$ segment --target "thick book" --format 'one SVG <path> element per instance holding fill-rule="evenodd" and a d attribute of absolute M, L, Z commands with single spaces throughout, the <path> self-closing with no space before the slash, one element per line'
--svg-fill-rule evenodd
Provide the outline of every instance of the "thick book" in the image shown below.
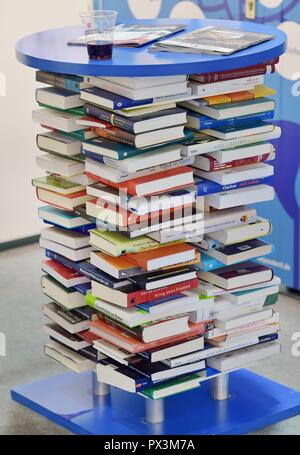
<path fill-rule="evenodd" d="M 238 327 L 253 323 L 259 321 L 265 320 L 271 318 L 273 314 L 273 309 L 265 308 L 259 311 L 237 316 L 232 318 L 231 315 L 225 316 L 223 317 L 217 316 L 214 322 L 215 327 L 221 330 L 233 330 Z"/>
<path fill-rule="evenodd" d="M 146 389 L 141 392 L 144 396 L 154 400 L 161 399 L 191 390 L 196 388 L 200 386 L 200 379 L 206 376 L 206 371 L 204 370 L 196 374 L 192 374 L 171 380 L 164 384 L 155 385 Z"/>
<path fill-rule="evenodd" d="M 91 222 L 83 218 L 70 211 L 68 211 L 51 206 L 43 206 L 38 209 L 38 214 L 41 219 L 45 221 L 55 225 L 60 226 L 66 229 L 71 229 L 82 228 L 85 226 L 90 226 Z"/>
<path fill-rule="evenodd" d="M 71 248 L 54 241 L 46 239 L 47 238 L 40 237 L 40 239 L 39 243 L 41 248 L 47 249 L 64 256 L 73 261 L 81 261 L 89 258 L 90 256 L 91 248 L 89 247 L 84 247 L 76 249 Z"/>
<path fill-rule="evenodd" d="M 117 142 L 122 143 L 135 147 L 139 149 L 143 149 L 152 147 L 156 145 L 165 144 L 179 140 L 184 138 L 184 126 L 185 124 L 173 126 L 156 130 L 138 134 L 134 134 L 112 125 L 103 121 L 104 128 L 100 127 L 94 128 L 95 133 L 100 137 L 106 139 Z"/>
<path fill-rule="evenodd" d="M 158 289 L 167 286 L 192 280 L 196 279 L 196 273 L 195 268 L 191 267 L 185 267 L 177 269 L 163 272 L 162 271 L 139 275 L 135 277 L 131 277 L 130 280 L 132 282 L 141 289 L 148 290 Z"/>
<path fill-rule="evenodd" d="M 251 149 L 252 154 L 246 156 L 257 156 L 254 152 L 255 145 L 265 141 L 267 141 L 279 138 L 281 134 L 281 128 L 273 125 L 266 122 L 261 125 L 261 131 L 255 131 L 247 129 L 245 135 L 238 133 L 237 137 L 232 136 L 231 138 L 226 140 L 215 138 L 213 136 L 214 132 L 210 133 L 210 135 L 200 132 L 194 133 L 194 139 L 183 141 L 181 145 L 182 151 L 182 155 L 187 156 L 195 156 L 209 153 L 212 158 L 216 159 L 220 162 L 226 162 L 235 159 L 239 159 L 245 157 L 239 154 L 239 152 L 243 152 L 243 148 L 251 144 L 252 150 Z M 226 155 L 227 151 L 233 149 L 233 155 Z M 261 153 L 261 149 L 259 147 L 259 154 Z"/>
<path fill-rule="evenodd" d="M 83 173 L 85 169 L 85 165 L 72 159 L 69 159 L 64 157 L 58 156 L 49 153 L 45 153 L 36 157 L 36 163 L 39 168 L 51 173 L 59 174 L 65 177 L 73 176 L 79 174 Z"/>
<path fill-rule="evenodd" d="M 220 55 L 229 55 L 247 48 L 270 40 L 274 38 L 274 35 L 244 31 L 222 27 L 212 26 L 206 26 L 180 35 L 180 36 L 164 40 L 151 46 L 150 49 L 154 51 L 159 51 L 193 53 Z"/>
<path fill-rule="evenodd" d="M 207 249 L 217 248 L 218 242 L 225 245 L 230 245 L 254 239 L 265 236 L 271 233 L 272 227 L 270 221 L 260 217 L 258 217 L 256 221 L 246 224 L 242 226 L 235 227 L 222 230 L 208 234 L 209 239 L 214 242 L 215 246 L 208 248 Z"/>
<path fill-rule="evenodd" d="M 248 207 L 241 206 L 228 209 L 218 210 L 210 212 L 205 214 L 204 221 L 204 230 L 206 234 L 213 232 L 217 232 L 226 228 L 228 228 L 246 225 L 247 224 L 256 221 L 257 217 L 257 213 L 255 209 Z"/>
<path fill-rule="evenodd" d="M 83 234 L 75 231 L 69 230 L 64 229 L 59 227 L 51 226 L 52 227 L 43 228 L 41 231 L 41 237 L 44 239 L 53 241 L 58 243 L 62 245 L 75 250 L 89 246 L 89 235 Z"/>
<path fill-rule="evenodd" d="M 81 355 L 77 352 L 64 345 L 53 340 L 50 340 L 44 347 L 44 353 L 49 357 L 72 371 L 77 373 L 81 373 L 85 371 L 91 371 L 95 369 L 95 362 L 88 359 Z"/>
<path fill-rule="evenodd" d="M 231 245 L 220 246 L 214 249 L 207 251 L 207 255 L 212 257 L 216 259 L 222 263 L 226 265 L 232 265 L 243 261 L 257 258 L 272 253 L 273 249 L 272 245 L 266 242 L 262 241 L 258 239 L 251 240 Z"/>
<path fill-rule="evenodd" d="M 237 125 L 233 126 L 226 126 L 206 129 L 204 132 L 209 135 L 214 137 L 218 139 L 227 140 L 248 136 L 257 135 L 263 133 L 267 133 L 273 131 L 274 125 L 264 121 L 260 121 L 252 123 L 238 126 Z M 259 139 L 259 137 L 256 138 Z"/>
<path fill-rule="evenodd" d="M 200 169 L 204 171 L 211 172 L 235 168 L 249 165 L 262 163 L 268 161 L 273 161 L 276 156 L 275 150 L 272 144 L 265 143 L 261 143 L 254 147 L 251 146 L 243 147 L 243 151 L 236 149 L 231 150 L 227 150 L 228 154 L 226 158 L 226 152 L 222 154 L 224 158 L 229 160 L 225 162 L 221 162 L 215 159 L 211 154 L 203 155 L 199 155 L 195 157 L 195 161 L 193 167 Z M 252 149 L 257 149 L 255 148 L 260 148 L 264 153 L 266 150 L 266 153 L 259 154 L 252 156 L 247 156 L 248 152 L 250 154 L 252 153 Z M 230 157 L 235 155 L 238 156 L 244 153 L 245 157 L 236 159 L 230 160 Z M 254 152 L 257 153 L 257 150 Z"/>
<path fill-rule="evenodd" d="M 91 280 L 93 280 L 113 289 L 116 289 L 123 286 L 129 284 L 129 281 L 125 279 L 117 279 L 96 267 L 88 261 L 80 261 L 76 262 L 69 259 L 51 250 L 46 249 L 45 253 L 47 258 L 54 260 L 67 267 L 77 272 Z"/>
<path fill-rule="evenodd" d="M 67 310 L 53 302 L 43 305 L 43 314 L 72 334 L 76 333 L 81 332 L 90 328 L 91 320 L 92 315 L 96 313 L 93 310 L 87 307 L 87 314 L 80 313 L 78 310 Z"/>
<path fill-rule="evenodd" d="M 233 184 L 237 182 L 248 181 L 252 179 L 263 179 L 274 176 L 274 166 L 266 163 L 258 163 L 256 164 L 251 164 L 240 167 L 230 168 L 232 169 L 226 169 L 209 172 L 197 169 L 197 176 L 202 177 L 217 183 L 221 185 L 229 185 Z"/>
<path fill-rule="evenodd" d="M 168 246 L 164 246 L 151 250 L 141 252 L 137 254 L 133 253 L 129 253 L 125 256 L 135 264 L 147 271 L 150 271 L 186 262 L 191 261 L 195 259 L 195 247 L 191 245 L 179 243 L 174 245 Z"/>
<path fill-rule="evenodd" d="M 67 288 L 70 288 L 77 285 L 85 283 L 90 283 L 90 279 L 71 268 L 64 265 L 57 261 L 53 260 L 46 260 L 42 262 L 42 270 L 56 280 L 61 284 Z"/>
<path fill-rule="evenodd" d="M 76 351 L 92 345 L 88 341 L 84 340 L 76 334 L 72 334 L 58 325 L 54 323 L 48 323 L 43 325 L 43 331 L 53 339 L 58 342 Z"/>
<path fill-rule="evenodd" d="M 197 279 L 193 278 L 182 283 L 177 283 L 162 287 L 158 289 L 146 290 L 140 289 L 133 283 L 117 289 L 113 289 L 95 281 L 92 281 L 92 296 L 125 308 L 135 306 L 147 302 L 177 294 L 197 287 Z"/>
<path fill-rule="evenodd" d="M 160 76 L 148 77 L 116 77 L 102 76 L 98 79 L 103 79 L 132 89 L 137 90 L 143 88 L 152 87 L 169 84 L 174 84 L 187 81 L 187 76 L 183 74 L 183 75 Z"/>
<path fill-rule="evenodd" d="M 137 336 L 132 336 L 118 328 L 115 327 L 103 321 L 99 320 L 90 322 L 90 329 L 92 333 L 109 342 L 132 353 L 137 353 L 157 348 L 170 344 L 175 344 L 191 338 L 195 336 L 201 336 L 204 334 L 205 324 L 201 322 L 196 324 L 192 323 L 189 324 L 189 331 L 149 343 L 142 342 L 135 337 Z"/>
<path fill-rule="evenodd" d="M 42 188 L 37 188 L 36 191 L 38 199 L 43 202 L 65 210 L 73 211 L 75 207 L 83 204 L 88 201 L 94 199 L 92 197 L 86 194 L 86 191 L 82 191 L 75 193 L 65 195 L 52 191 L 46 190 Z"/>
<path fill-rule="evenodd" d="M 267 282 L 272 280 L 274 276 L 272 269 L 252 261 L 248 261 L 234 266 L 223 267 L 212 272 L 199 272 L 199 278 L 209 283 L 227 290 L 232 290 L 256 284 Z"/>
<path fill-rule="evenodd" d="M 82 114 L 74 114 L 67 112 L 42 108 L 41 109 L 37 109 L 33 111 L 32 116 L 33 121 L 54 129 L 61 130 L 67 132 L 74 132 L 80 130 L 76 121 L 82 117 Z"/>
<path fill-rule="evenodd" d="M 180 96 L 186 95 L 188 91 L 187 86 L 187 81 L 183 81 L 171 84 L 157 85 L 153 87 L 146 87 L 138 89 L 132 89 L 123 85 L 118 84 L 109 80 L 91 76 L 85 76 L 84 81 L 93 86 L 117 95 L 120 97 L 124 97 L 134 101 L 139 101 L 144 103 L 142 104 L 151 104 L 147 101 L 151 100 L 153 103 L 162 99 L 171 99 Z M 125 107 L 131 107 L 130 105 Z"/>
<path fill-rule="evenodd" d="M 183 166 L 181 167 L 160 172 L 150 175 L 133 179 L 122 183 L 116 183 L 106 179 L 106 178 L 96 176 L 93 174 L 87 173 L 87 175 L 93 178 L 102 184 L 107 185 L 128 193 L 134 196 L 144 196 L 158 194 L 185 186 L 194 184 L 193 171 L 190 167 Z"/>
<path fill-rule="evenodd" d="M 219 210 L 219 209 L 223 209 L 230 208 L 247 204 L 252 204 L 267 201 L 273 200 L 275 196 L 275 191 L 273 187 L 265 184 L 257 184 L 254 186 L 249 186 L 244 188 L 234 189 L 224 192 L 207 195 L 205 202 L 207 205 Z"/>
<path fill-rule="evenodd" d="M 48 275 L 43 275 L 41 279 L 41 288 L 42 292 L 50 298 L 68 310 L 72 310 L 78 308 L 86 306 L 85 297 L 73 287 L 68 288 L 63 285 L 50 276 Z"/>
<path fill-rule="evenodd" d="M 253 347 L 244 348 L 240 350 L 214 357 L 209 358 L 207 361 L 208 366 L 218 369 L 220 371 L 226 371 L 234 369 L 241 368 L 252 363 L 269 358 L 280 353 L 281 351 L 281 347 L 279 343 L 274 342 L 265 342 Z"/>
<path fill-rule="evenodd" d="M 178 108 L 164 110 L 159 113 L 156 112 L 144 115 L 139 115 L 131 118 L 127 118 L 109 111 L 98 106 L 95 106 L 91 104 L 85 104 L 84 109 L 86 114 L 112 124 L 117 127 L 134 134 L 144 133 L 150 131 L 170 127 L 176 125 L 181 125 L 186 123 L 186 111 L 182 109 Z"/>
<path fill-rule="evenodd" d="M 275 66 L 279 60 L 275 59 L 268 62 L 262 63 L 256 65 L 248 66 L 241 68 L 217 72 L 196 74 L 191 76 L 191 78 L 198 81 L 198 82 L 205 83 L 220 82 L 228 80 L 237 79 L 242 77 L 246 77 L 256 75 L 260 75 L 273 73 L 275 70 Z"/>
<path fill-rule="evenodd" d="M 36 72 L 36 81 L 42 83 L 56 87 L 64 89 L 80 94 L 81 89 L 85 86 L 84 82 L 83 77 L 74 75 L 55 73 L 40 70 Z"/>
<path fill-rule="evenodd" d="M 81 155 L 81 141 L 74 137 L 68 136 L 59 132 L 55 131 L 48 131 L 50 132 L 36 135 L 36 142 L 39 149 L 43 151 L 55 153 L 59 155 L 73 157 Z"/>
<path fill-rule="evenodd" d="M 192 129 L 201 131 L 209 129 L 230 128 L 238 128 L 242 126 L 260 122 L 273 119 L 274 115 L 274 108 L 270 110 L 258 113 L 251 113 L 239 116 L 235 116 L 222 119 L 216 119 L 203 114 L 194 113 L 190 111 L 187 116 L 187 127 Z"/>
<path fill-rule="evenodd" d="M 232 183 L 228 184 L 220 184 L 206 178 L 198 177 L 199 173 L 198 169 L 195 169 L 194 173 L 195 179 L 195 184 L 197 188 L 197 196 L 205 196 L 207 197 L 216 193 L 221 194 L 225 192 L 229 192 L 233 190 L 237 190 L 255 186 L 260 185 L 273 185 L 273 176 L 264 177 L 260 178 L 251 178 L 246 180 L 236 181 Z M 241 205 L 244 203 L 240 202 L 236 205 Z M 250 201 L 243 204 L 253 203 Z M 204 202 L 207 203 L 207 198 Z"/>
<path fill-rule="evenodd" d="M 36 90 L 36 101 L 39 103 L 50 106 L 57 109 L 66 110 L 83 106 L 84 102 L 80 99 L 80 95 L 68 90 L 62 88 L 54 87 L 46 87 L 44 88 L 40 88 Z"/>
<path fill-rule="evenodd" d="M 194 81 L 189 82 L 188 86 L 192 91 L 193 97 L 204 98 L 214 96 L 222 95 L 228 93 L 232 93 L 244 91 L 249 91 L 254 90 L 255 86 L 260 85 L 264 83 L 264 75 L 259 75 L 257 76 L 253 76 L 245 77 L 237 79 L 220 82 L 205 84 Z"/>
<path fill-rule="evenodd" d="M 270 304 L 270 300 L 267 299 L 271 296 L 271 302 L 273 302 L 273 296 L 276 296 L 276 300 L 278 298 L 279 288 L 278 283 L 277 285 L 265 287 L 262 287 L 258 289 L 247 290 L 230 293 L 224 295 L 224 298 L 235 305 L 243 305 L 248 302 L 253 300 L 260 299 L 260 298 L 265 299 L 265 305 Z"/>
<path fill-rule="evenodd" d="M 245 116 L 256 115 L 260 113 L 266 113 L 264 112 L 274 111 L 275 107 L 275 102 L 268 98 L 263 97 L 247 101 L 239 101 L 233 102 L 214 105 L 210 106 L 205 104 L 197 106 L 197 111 L 198 113 L 212 118 L 216 120 L 222 120 Z M 201 123 L 201 117 L 200 119 L 200 125 Z"/>

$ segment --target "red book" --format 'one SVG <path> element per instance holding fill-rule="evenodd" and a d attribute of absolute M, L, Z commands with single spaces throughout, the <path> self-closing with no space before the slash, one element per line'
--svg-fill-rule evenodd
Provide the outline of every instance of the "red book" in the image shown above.
<path fill-rule="evenodd" d="M 157 289 L 149 290 L 135 290 L 135 285 L 130 285 L 117 289 L 112 289 L 97 282 L 92 281 L 92 295 L 97 298 L 102 299 L 114 304 L 127 308 L 137 305 L 184 292 L 198 287 L 198 278 L 181 282 Z"/>
<path fill-rule="evenodd" d="M 263 162 L 270 160 L 274 158 L 274 152 L 258 156 L 250 157 L 242 159 L 235 160 L 225 163 L 221 163 L 215 159 L 208 155 L 204 155 L 202 156 L 207 161 L 205 164 L 205 171 L 216 171 L 233 168 L 240 167 L 247 165 L 255 164 Z"/>
<path fill-rule="evenodd" d="M 258 75 L 262 75 L 272 73 L 275 71 L 275 61 L 269 62 L 256 65 L 237 69 L 233 70 L 229 70 L 220 72 L 210 73 L 204 73 L 200 75 L 193 75 L 192 78 L 202 83 L 211 83 L 224 81 L 246 77 Z"/>
<path fill-rule="evenodd" d="M 191 185 L 194 183 L 193 172 L 191 168 L 186 166 L 163 171 L 150 175 L 133 179 L 120 183 L 116 183 L 108 180 L 103 177 L 100 177 L 86 171 L 86 175 L 96 181 L 120 190 L 134 196 L 141 196 L 154 195 L 185 186 Z"/>
<path fill-rule="evenodd" d="M 136 353 L 150 350 L 161 346 L 178 343 L 193 336 L 200 336 L 204 334 L 205 328 L 205 323 L 202 322 L 197 324 L 189 323 L 190 330 L 186 332 L 177 335 L 146 343 L 141 341 L 119 328 L 113 326 L 101 320 L 96 321 L 92 321 L 90 331 L 94 334 L 118 347 L 126 350 L 131 353 Z"/>

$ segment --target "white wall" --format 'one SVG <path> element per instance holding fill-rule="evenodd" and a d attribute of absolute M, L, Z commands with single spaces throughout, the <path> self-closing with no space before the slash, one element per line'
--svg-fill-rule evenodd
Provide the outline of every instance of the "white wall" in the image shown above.
<path fill-rule="evenodd" d="M 38 234 L 40 223 L 37 216 L 38 201 L 36 201 L 35 192 L 31 184 L 31 179 L 44 174 L 35 165 L 35 157 L 37 150 L 35 143 L 35 136 L 39 129 L 31 120 L 31 112 L 36 106 L 34 101 L 35 75 L 34 70 L 26 67 L 16 61 L 14 47 L 17 40 L 24 36 L 40 30 L 79 23 L 79 12 L 86 9 L 90 2 L 86 0 L 53 0 L 49 1 L 39 0 L 1 0 L 0 5 L 0 74 L 5 73 L 6 83 L 6 96 L 2 97 L 0 88 L 0 243 Z"/>

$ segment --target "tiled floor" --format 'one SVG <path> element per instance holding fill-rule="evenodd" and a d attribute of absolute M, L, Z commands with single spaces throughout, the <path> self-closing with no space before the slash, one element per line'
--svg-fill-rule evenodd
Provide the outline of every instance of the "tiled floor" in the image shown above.
<path fill-rule="evenodd" d="M 40 293 L 39 287 L 40 277 L 40 262 L 42 254 L 37 244 L 15 249 L 0 253 L 0 331 L 6 335 L 7 341 L 7 357 L 0 357 L 0 434 L 70 434 L 67 431 L 14 402 L 10 398 L 10 388 L 16 385 L 47 377 L 65 370 L 43 356 L 43 343 L 46 339 L 41 329 L 42 323 L 41 304 L 44 300 Z M 294 332 L 300 332 L 300 302 L 282 294 L 280 298 L 279 308 L 281 312 L 282 328 L 281 338 L 283 347 L 282 356 L 262 362 L 255 367 L 255 371 L 295 389 L 300 390 L 300 357 L 293 357 L 291 353 L 292 341 L 291 337 Z M 300 416 L 262 430 L 254 434 L 273 434 L 277 435 L 300 434 Z"/>

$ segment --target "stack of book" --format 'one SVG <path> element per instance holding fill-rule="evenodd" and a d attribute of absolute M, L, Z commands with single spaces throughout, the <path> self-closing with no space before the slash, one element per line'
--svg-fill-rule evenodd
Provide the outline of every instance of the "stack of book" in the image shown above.
<path fill-rule="evenodd" d="M 99 381 L 156 399 L 198 387 L 207 377 L 239 368 L 278 353 L 281 347 L 277 342 L 279 327 L 278 313 L 274 308 L 278 295 L 280 281 L 269 268 L 259 264 L 256 259 L 271 252 L 273 247 L 261 238 L 271 231 L 270 223 L 257 215 L 256 208 L 247 205 L 273 199 L 272 177 L 275 148 L 269 141 L 280 137 L 280 128 L 267 121 L 273 119 L 275 104 L 271 97 L 276 92 L 264 84 L 264 74 L 273 72 L 277 61 L 222 73 L 141 78 L 79 77 L 37 71 L 37 80 L 51 86 L 37 89 L 38 110 L 34 111 L 33 118 L 49 131 L 37 136 L 37 145 L 43 153 L 37 157 L 38 165 L 48 174 L 33 181 L 39 199 L 49 205 L 39 208 L 39 215 L 48 225 L 42 232 L 40 243 L 46 254 L 43 264 L 42 291 L 53 300 L 42 308 L 49 321 L 44 327 L 51 340 L 45 346 L 45 354 L 77 372 L 96 369 Z"/>

